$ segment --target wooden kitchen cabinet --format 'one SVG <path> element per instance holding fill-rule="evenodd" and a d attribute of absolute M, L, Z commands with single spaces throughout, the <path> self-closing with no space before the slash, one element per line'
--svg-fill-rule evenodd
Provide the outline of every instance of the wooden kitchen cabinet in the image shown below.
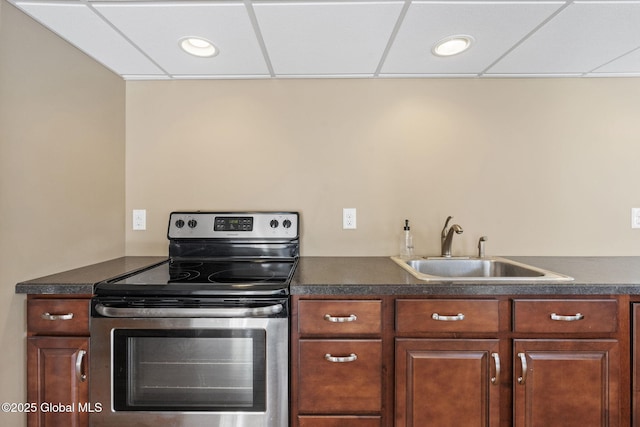
<path fill-rule="evenodd" d="M 620 296 L 602 297 L 516 297 L 512 296 L 443 298 L 420 295 L 386 295 L 373 300 L 365 296 L 343 297 L 294 296 L 292 319 L 292 427 L 399 427 L 464 426 L 500 427 L 595 426 L 605 427 L 638 426 L 637 417 L 632 425 L 629 366 L 634 366 L 633 406 L 640 408 L 640 356 L 632 356 L 629 327 L 634 326 L 634 350 L 640 345 L 640 303 L 634 309 L 634 316 L 630 319 L 628 299 Z M 365 365 L 333 366 L 322 359 L 326 356 L 348 357 L 353 354 L 370 356 Z M 357 326 L 355 318 L 363 321 Z"/>
<path fill-rule="evenodd" d="M 37 404 L 38 411 L 28 413 L 28 426 L 50 427 L 65 426 L 73 427 L 88 426 L 88 411 L 80 412 L 80 405 L 85 405 L 89 401 L 86 377 L 89 338 L 53 337 L 28 337 L 27 342 L 27 368 L 28 382 L 27 401 Z"/>
<path fill-rule="evenodd" d="M 499 340 L 452 339 L 448 340 L 426 339 L 396 339 L 396 395 L 395 422 L 397 427 L 458 426 L 474 427 L 499 426 L 500 374 Z"/>
<path fill-rule="evenodd" d="M 293 399 L 292 427 L 381 427 L 383 380 L 382 311 L 381 300 L 299 300 L 293 317 L 294 329 L 297 333 L 295 347 L 292 351 L 295 363 L 292 371 L 295 395 Z"/>
<path fill-rule="evenodd" d="M 89 364 L 89 316 L 90 298 L 33 298 L 27 299 L 27 328 L 28 332 L 27 345 L 27 401 L 35 404 L 37 410 L 27 413 L 27 426 L 32 427 L 88 427 L 88 411 L 84 410 L 89 400 L 89 394 L 87 372 Z"/>
<path fill-rule="evenodd" d="M 446 299 L 433 299 L 429 300 L 419 299 L 397 299 L 396 304 L 396 329 L 399 334 L 438 333 L 481 333 L 496 334 L 499 329 L 499 302 L 494 300 Z"/>
<path fill-rule="evenodd" d="M 299 305 L 299 331 L 301 335 L 306 337 L 317 336 L 326 336 L 343 337 L 352 336 L 356 337 L 363 336 L 380 336 L 382 328 L 381 300 L 300 300 Z"/>
<path fill-rule="evenodd" d="M 618 305 L 616 299 L 598 300 L 543 299 L 538 300 L 516 299 L 514 303 L 514 333 L 523 333 L 513 341 L 514 369 L 514 427 L 560 425 L 564 427 L 619 426 L 621 413 L 620 394 L 621 363 L 618 339 L 606 339 L 618 329 Z M 540 338 L 536 336 L 555 334 L 558 338 Z"/>
<path fill-rule="evenodd" d="M 382 356 L 380 340 L 301 340 L 299 345 L 300 351 L 299 367 L 301 374 L 299 386 L 299 398 L 298 407 L 301 413 L 341 414 L 360 413 L 376 413 L 381 411 L 381 394 Z"/>
<path fill-rule="evenodd" d="M 395 427 L 459 426 L 498 427 L 500 420 L 500 379 L 501 371 L 500 342 L 497 336 L 499 329 L 499 304 L 497 300 L 443 299 L 397 299 L 396 304 L 396 334 L 406 338 L 395 338 L 395 376 L 396 380 Z M 447 339 L 432 338 L 444 334 L 455 334 L 455 338 Z M 473 338 L 474 334 L 484 335 L 483 339 Z"/>
<path fill-rule="evenodd" d="M 514 299 L 513 303 L 514 309 L 514 333 L 532 333 L 536 334 L 551 333 L 559 333 L 580 336 L 587 334 L 607 334 L 616 332 L 618 325 L 618 302 L 614 299 L 595 299 L 591 300 L 579 299 Z"/>
<path fill-rule="evenodd" d="M 618 394 L 620 373 L 618 342 L 614 340 L 519 340 L 514 341 L 516 383 L 514 387 L 514 426 L 545 426 L 560 425 L 564 427 L 619 426 L 619 398 Z"/>

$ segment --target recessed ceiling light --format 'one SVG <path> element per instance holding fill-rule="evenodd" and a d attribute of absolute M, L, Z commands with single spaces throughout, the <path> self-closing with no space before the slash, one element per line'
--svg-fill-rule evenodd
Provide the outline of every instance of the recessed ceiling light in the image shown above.
<path fill-rule="evenodd" d="M 203 38 L 199 37 L 186 37 L 181 39 L 180 40 L 180 45 L 183 50 L 188 53 L 195 56 L 202 57 L 212 57 L 218 54 L 219 50 L 209 41 Z"/>
<path fill-rule="evenodd" d="M 469 48 L 474 41 L 474 37 L 467 35 L 453 35 L 440 40 L 433 45 L 432 52 L 434 55 L 443 57 L 456 55 L 463 52 Z"/>

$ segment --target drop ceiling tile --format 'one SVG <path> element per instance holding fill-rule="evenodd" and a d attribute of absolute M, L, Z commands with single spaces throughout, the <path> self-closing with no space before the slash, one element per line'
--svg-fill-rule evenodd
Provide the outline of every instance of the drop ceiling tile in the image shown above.
<path fill-rule="evenodd" d="M 594 70 L 594 73 L 629 74 L 633 74 L 640 75 L 640 48 L 633 51 Z"/>
<path fill-rule="evenodd" d="M 19 1 L 14 3 L 19 8 L 51 30 L 113 71 L 119 74 L 133 74 L 162 75 L 163 71 L 159 68 L 112 28 L 86 5 L 78 2 L 25 2 Z"/>
<path fill-rule="evenodd" d="M 346 76 L 350 75 L 371 76 L 375 73 L 403 6 L 404 2 L 400 1 L 356 2 L 293 2 L 292 1 L 254 3 L 254 9 L 271 62 L 276 75 L 311 75 L 318 76 L 335 75 Z"/>
<path fill-rule="evenodd" d="M 315 78 L 334 77 L 518 77 L 640 76 L 640 0 L 417 0 L 412 2 L 401 0 L 191 0 L 8 0 L 20 9 L 125 79 L 165 79 L 297 77 Z M 464 54 L 447 58 L 436 58 L 429 53 L 434 41 L 455 33 L 468 33 L 477 38 L 473 48 Z M 222 51 L 217 57 L 205 59 L 192 57 L 178 49 L 178 39 L 188 34 L 202 36 L 213 41 Z"/>
<path fill-rule="evenodd" d="M 172 76 L 232 76 L 236 75 L 269 76 L 269 71 L 244 4 L 240 2 L 215 2 L 116 2 L 92 3 L 96 9 L 128 38 L 143 50 L 156 62 Z M 220 50 L 215 57 L 201 58 L 187 54 L 179 48 L 179 40 L 187 36 L 198 36 L 208 39 Z"/>
<path fill-rule="evenodd" d="M 640 1 L 591 1 L 589 2 L 575 2 L 567 7 L 523 43 L 511 52 L 490 70 L 491 73 L 587 73 L 639 47 L 640 43 Z M 613 62 L 610 66 L 612 70 L 616 67 Z M 624 62 L 619 62 L 620 67 L 624 67 Z"/>
<path fill-rule="evenodd" d="M 444 1 L 412 2 L 408 9 L 401 27 L 381 69 L 381 75 L 390 74 L 414 74 L 419 75 L 436 74 L 479 74 L 541 23 L 559 9 L 565 3 L 561 1 L 494 2 Z M 437 57 L 430 52 L 436 42 L 446 37 L 460 34 L 471 35 L 476 40 L 471 48 L 462 54 L 449 57 Z"/>

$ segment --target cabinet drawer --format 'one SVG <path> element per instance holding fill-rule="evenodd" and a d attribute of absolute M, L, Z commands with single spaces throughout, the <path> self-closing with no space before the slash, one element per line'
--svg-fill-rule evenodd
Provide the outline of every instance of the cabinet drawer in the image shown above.
<path fill-rule="evenodd" d="M 514 332 L 556 333 L 614 333 L 617 329 L 617 313 L 618 305 L 616 300 L 579 300 L 557 299 L 515 299 L 514 303 Z"/>
<path fill-rule="evenodd" d="M 396 327 L 398 332 L 403 333 L 434 332 L 497 332 L 499 328 L 499 313 L 498 300 L 413 300 L 399 299 L 396 303 Z"/>
<path fill-rule="evenodd" d="M 89 321 L 90 299 L 31 299 L 27 301 L 27 328 L 30 334 L 61 335 L 89 335 Z"/>
<path fill-rule="evenodd" d="M 300 340 L 299 345 L 299 372 L 298 397 L 299 413 L 310 413 L 336 414 L 378 412 L 381 410 L 382 381 L 382 346 L 380 340 Z"/>
<path fill-rule="evenodd" d="M 302 416 L 298 417 L 298 427 L 377 427 L 381 426 L 381 417 L 359 416 Z"/>
<path fill-rule="evenodd" d="M 335 301 L 325 300 L 301 300 L 299 304 L 299 330 L 301 335 L 322 335 L 341 336 L 371 334 L 379 335 L 381 331 L 381 300 L 339 300 Z"/>

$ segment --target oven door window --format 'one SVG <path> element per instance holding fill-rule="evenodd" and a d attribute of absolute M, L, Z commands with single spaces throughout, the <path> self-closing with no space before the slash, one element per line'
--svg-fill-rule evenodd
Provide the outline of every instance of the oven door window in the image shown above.
<path fill-rule="evenodd" d="M 226 329 L 144 330 L 114 329 L 113 334 L 113 401 L 115 411 L 235 411 L 260 412 L 265 410 L 266 346 L 265 330 L 258 329 Z"/>

